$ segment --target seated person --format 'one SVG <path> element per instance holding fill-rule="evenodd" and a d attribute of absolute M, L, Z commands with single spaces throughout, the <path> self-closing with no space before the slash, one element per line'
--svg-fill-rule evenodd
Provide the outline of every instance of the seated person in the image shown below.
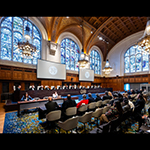
<path fill-rule="evenodd" d="M 120 93 L 118 93 L 118 100 L 121 102 L 123 102 L 123 95 Z"/>
<path fill-rule="evenodd" d="M 49 102 L 45 104 L 45 106 L 47 110 L 46 109 L 46 114 L 47 114 L 52 111 L 60 109 L 59 108 L 59 107 L 57 103 L 55 102 L 53 102 L 52 97 L 48 97 L 48 100 Z"/>
<path fill-rule="evenodd" d="M 33 100 L 33 99 L 29 94 L 28 96 L 28 92 L 26 92 L 25 95 L 22 96 L 21 101 L 26 101 Z"/>
<path fill-rule="evenodd" d="M 105 91 L 105 95 L 104 95 L 102 100 L 105 101 L 103 100 L 109 99 L 113 99 L 111 98 L 113 97 L 108 95 L 108 91 Z"/>
<path fill-rule="evenodd" d="M 49 86 L 47 86 L 49 85 L 45 86 L 45 90 L 50 90 Z"/>
<path fill-rule="evenodd" d="M 145 101 L 143 97 L 143 94 L 139 94 L 138 96 L 138 100 L 137 98 L 136 102 L 134 102 L 135 108 L 132 116 L 134 116 L 135 120 L 138 121 L 139 125 L 139 129 L 137 130 L 139 130 L 141 126 L 144 121 L 144 119 L 142 119 L 142 116 L 141 111 L 145 106 Z"/>
<path fill-rule="evenodd" d="M 89 99 L 88 97 L 89 103 L 94 102 L 95 102 L 94 98 L 93 98 L 91 93 L 88 93 L 88 95 Z"/>
<path fill-rule="evenodd" d="M 41 87 L 40 86 L 39 90 L 44 90 L 44 88 L 42 84 Z"/>
<path fill-rule="evenodd" d="M 58 93 L 55 91 L 53 95 L 53 98 L 57 98 L 58 97 Z"/>
<path fill-rule="evenodd" d="M 123 110 L 122 108 L 119 100 L 116 100 L 115 102 L 114 100 L 113 107 L 110 108 L 106 113 L 101 115 L 100 118 L 100 124 L 103 124 L 104 122 L 108 122 L 114 119 L 119 117 L 121 114 L 122 116 Z"/>
<path fill-rule="evenodd" d="M 116 93 L 114 93 L 113 97 L 114 99 L 108 103 L 111 104 L 109 105 L 113 106 L 114 101 L 118 100 L 118 94 Z"/>
<path fill-rule="evenodd" d="M 101 100 L 100 94 L 98 93 L 96 93 L 95 103 L 96 102 L 98 101 Z"/>
<path fill-rule="evenodd" d="M 127 111 L 129 111 L 131 108 L 129 104 L 128 99 L 124 99 L 122 103 L 123 103 L 123 107 L 122 108 L 124 112 Z"/>
<path fill-rule="evenodd" d="M 75 100 L 73 100 L 71 99 L 71 95 L 69 93 L 67 96 L 67 100 L 63 102 L 62 107 L 62 113 L 65 113 L 67 108 L 71 107 L 75 107 L 76 105 L 76 104 Z"/>
<path fill-rule="evenodd" d="M 84 94 L 82 95 L 83 99 L 84 100 L 82 100 L 78 103 L 77 103 L 76 107 L 78 108 L 82 105 L 84 105 L 82 104 L 86 105 L 90 102 L 88 101 L 90 100 L 86 99 L 86 95 Z"/>
<path fill-rule="evenodd" d="M 145 107 L 145 101 L 143 97 L 143 94 L 138 94 L 138 99 L 137 99 L 135 103 L 134 101 L 135 108 L 135 112 L 139 113 L 140 114 L 141 114 L 141 110 Z"/>
<path fill-rule="evenodd" d="M 29 90 L 35 90 L 35 86 L 33 84 L 30 89 L 29 87 Z"/>

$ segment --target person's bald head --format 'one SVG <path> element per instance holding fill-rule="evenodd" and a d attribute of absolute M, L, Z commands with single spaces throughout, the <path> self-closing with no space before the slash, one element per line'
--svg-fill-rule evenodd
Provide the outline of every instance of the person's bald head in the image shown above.
<path fill-rule="evenodd" d="M 48 100 L 51 101 L 52 101 L 52 97 L 48 97 Z"/>

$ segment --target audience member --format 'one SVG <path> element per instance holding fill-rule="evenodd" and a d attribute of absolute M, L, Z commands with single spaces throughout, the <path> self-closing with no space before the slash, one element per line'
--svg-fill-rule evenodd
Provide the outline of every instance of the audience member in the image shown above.
<path fill-rule="evenodd" d="M 47 114 L 52 111 L 60 109 L 59 108 L 59 107 L 57 103 L 53 101 L 52 97 L 48 97 L 48 103 L 45 104 L 45 106 L 47 110 L 46 109 L 46 114 Z"/>
<path fill-rule="evenodd" d="M 69 93 L 67 96 L 67 100 L 63 102 L 62 107 L 62 114 L 65 114 L 67 108 L 71 107 L 75 107 L 76 105 L 76 104 L 75 100 L 73 100 L 71 99 L 71 95 Z"/>
<path fill-rule="evenodd" d="M 127 111 L 129 111 L 131 108 L 128 102 L 128 99 L 124 99 L 122 103 L 123 103 L 122 108 L 124 112 Z"/>
<path fill-rule="evenodd" d="M 138 94 L 138 98 L 134 104 L 135 105 L 135 109 L 134 110 L 133 115 L 135 118 L 139 123 L 139 129 L 144 121 L 144 119 L 142 119 L 142 115 L 141 112 L 142 110 L 145 106 L 145 101 L 143 97 L 143 94 Z"/>
<path fill-rule="evenodd" d="M 100 94 L 98 93 L 96 93 L 95 103 L 96 102 L 98 101 L 101 100 Z"/>
<path fill-rule="evenodd" d="M 21 101 L 26 101 L 33 100 L 33 99 L 29 94 L 28 96 L 28 92 L 27 92 L 22 96 Z"/>
<path fill-rule="evenodd" d="M 108 122 L 120 116 L 121 114 L 122 116 L 123 110 L 122 108 L 119 100 L 116 100 L 115 102 L 114 100 L 113 107 L 110 108 L 106 113 L 101 115 L 100 120 L 100 124 L 103 124 L 104 122 Z"/>
<path fill-rule="evenodd" d="M 91 93 L 88 93 L 88 95 L 89 99 L 88 97 L 89 103 L 94 102 L 95 102 L 94 98 L 93 98 Z"/>
<path fill-rule="evenodd" d="M 84 100 L 82 100 L 78 103 L 77 103 L 76 107 L 78 108 L 82 105 L 86 105 L 90 102 L 88 101 L 90 100 L 86 99 L 86 95 L 84 94 L 82 95 L 83 99 Z"/>
<path fill-rule="evenodd" d="M 123 95 L 120 93 L 118 93 L 118 100 L 121 102 L 123 102 Z"/>
<path fill-rule="evenodd" d="M 103 100 L 109 99 L 113 99 L 111 98 L 113 97 L 108 95 L 108 91 L 105 91 L 105 95 L 104 95 L 102 100 L 105 101 Z"/>
<path fill-rule="evenodd" d="M 108 90 L 108 95 L 112 97 L 111 99 L 113 99 L 114 98 L 112 93 L 109 91 Z"/>
<path fill-rule="evenodd" d="M 113 96 L 114 99 L 108 103 L 111 104 L 109 105 L 113 106 L 114 101 L 118 100 L 118 94 L 116 92 Z"/>
<path fill-rule="evenodd" d="M 144 91 L 143 90 L 142 94 L 147 94 L 147 92 L 145 88 Z"/>

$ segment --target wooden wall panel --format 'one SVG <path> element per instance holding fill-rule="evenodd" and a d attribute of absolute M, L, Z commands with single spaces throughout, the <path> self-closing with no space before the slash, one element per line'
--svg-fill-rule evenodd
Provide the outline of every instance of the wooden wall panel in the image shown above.
<path fill-rule="evenodd" d="M 23 80 L 23 72 L 19 71 L 13 71 L 13 75 L 12 79 L 15 80 Z"/>
<path fill-rule="evenodd" d="M 8 70 L 0 70 L 0 79 L 11 80 L 12 78 L 12 74 L 11 76 L 12 71 Z"/>
<path fill-rule="evenodd" d="M 36 73 L 32 73 L 24 72 L 24 80 L 37 80 L 36 75 Z"/>
<path fill-rule="evenodd" d="M 23 90 L 25 87 L 25 82 L 29 82 L 32 83 L 31 86 L 33 84 L 38 81 L 45 86 L 46 85 L 53 86 L 62 85 L 62 82 L 67 82 L 65 83 L 73 84 L 76 82 L 80 83 L 80 85 L 85 86 L 90 86 L 93 84 L 102 84 L 100 85 L 104 88 L 113 88 L 114 91 L 123 91 L 124 89 L 124 83 L 142 83 L 146 82 L 150 83 L 150 74 L 131 75 L 127 76 L 111 77 L 106 78 L 102 77 L 96 77 L 94 78 L 94 82 L 80 82 L 79 79 L 79 75 L 77 74 L 67 73 L 66 76 L 66 80 L 53 80 L 37 79 L 37 77 L 36 70 L 34 69 L 23 68 L 8 66 L 0 65 L 0 85 L 2 81 L 10 81 L 9 87 L 9 91 L 12 92 L 12 87 L 14 84 L 14 82 L 19 81 L 22 85 Z"/>

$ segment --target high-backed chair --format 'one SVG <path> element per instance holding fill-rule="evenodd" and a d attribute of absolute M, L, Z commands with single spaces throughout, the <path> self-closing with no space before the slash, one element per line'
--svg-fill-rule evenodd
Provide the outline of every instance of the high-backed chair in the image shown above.
<path fill-rule="evenodd" d="M 109 103 L 110 100 L 108 99 L 103 101 L 102 100 L 102 105 L 104 105 L 104 106 L 108 103 Z"/>
<path fill-rule="evenodd" d="M 84 125 L 84 131 L 85 129 L 85 123 L 90 122 L 91 122 L 91 119 L 93 111 L 89 111 L 91 112 L 86 112 L 84 115 L 79 117 L 79 122 L 82 122 Z M 92 129 L 92 126 L 91 127 Z"/>
<path fill-rule="evenodd" d="M 100 100 L 96 102 L 96 107 L 100 107 L 102 103 L 102 100 Z"/>
<path fill-rule="evenodd" d="M 67 117 L 71 117 L 77 114 L 77 107 L 70 107 L 66 109 L 66 115 Z"/>
<path fill-rule="evenodd" d="M 98 108 L 95 110 L 96 111 L 92 113 L 92 117 L 96 118 L 97 120 L 97 128 L 98 126 L 98 119 L 101 115 L 103 112 L 103 108 Z"/>
<path fill-rule="evenodd" d="M 87 112 L 87 106 L 89 105 L 83 105 L 78 108 L 78 112 L 80 112 L 80 114 L 84 114 L 85 112 L 86 110 Z"/>
<path fill-rule="evenodd" d="M 104 114 L 108 111 L 111 106 L 105 106 L 103 109 L 103 114 Z"/>
<path fill-rule="evenodd" d="M 93 103 L 88 104 L 88 109 L 90 110 L 94 110 L 96 107 L 96 102 L 91 102 Z"/>
<path fill-rule="evenodd" d="M 77 131 L 77 126 L 79 117 L 77 116 L 75 117 L 70 118 L 63 122 L 61 121 L 58 122 L 59 132 L 60 134 L 60 128 L 61 128 L 67 132 L 67 134 L 70 129 L 72 133 L 72 129 L 76 128 L 76 133 Z"/>
<path fill-rule="evenodd" d="M 101 129 L 101 133 L 106 133 L 110 132 L 111 121 L 109 121 L 109 122 L 99 126 L 98 128 Z"/>
<path fill-rule="evenodd" d="M 51 124 L 51 128 L 54 128 L 55 126 L 55 121 L 59 120 L 61 117 L 61 110 L 54 110 L 56 111 L 52 111 L 47 114 L 46 117 L 48 125 L 49 127 L 49 122 Z"/>

